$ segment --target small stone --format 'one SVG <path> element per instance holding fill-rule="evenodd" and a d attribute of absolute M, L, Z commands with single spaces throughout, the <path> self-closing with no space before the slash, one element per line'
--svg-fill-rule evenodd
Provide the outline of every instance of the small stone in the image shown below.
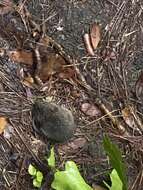
<path fill-rule="evenodd" d="M 49 139 L 58 142 L 64 142 L 70 139 L 73 135 L 74 131 L 76 128 L 76 127 L 73 116 L 70 110 L 67 109 L 54 103 L 47 102 L 45 101 L 37 100 L 33 105 L 32 109 L 32 113 L 33 127 L 39 134 L 43 135 Z"/>

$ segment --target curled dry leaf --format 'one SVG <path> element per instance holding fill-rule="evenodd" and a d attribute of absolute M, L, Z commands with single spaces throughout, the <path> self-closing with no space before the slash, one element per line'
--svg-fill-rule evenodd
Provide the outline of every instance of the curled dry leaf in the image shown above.
<path fill-rule="evenodd" d="M 84 34 L 84 43 L 88 54 L 92 56 L 94 56 L 94 51 L 97 47 L 100 41 L 101 37 L 101 30 L 99 24 L 95 23 L 93 23 L 90 28 L 90 32 L 91 33 L 87 34 L 88 33 Z"/>
<path fill-rule="evenodd" d="M 92 117 L 97 116 L 101 116 L 102 114 L 98 107 L 92 104 L 88 103 L 83 103 L 81 106 L 81 111 L 86 115 Z"/>
<path fill-rule="evenodd" d="M 7 126 L 7 118 L 3 117 L 0 117 L 0 134 L 2 134 Z"/>
<path fill-rule="evenodd" d="M 84 43 L 88 54 L 92 56 L 94 56 L 94 52 L 90 41 L 90 37 L 89 34 L 84 34 Z"/>
<path fill-rule="evenodd" d="M 10 51 L 8 51 L 8 55 L 11 60 L 15 62 L 22 63 L 29 66 L 32 66 L 33 62 L 33 56 L 32 52 L 23 50 L 16 49 L 18 50 Z"/>
<path fill-rule="evenodd" d="M 28 87 L 31 88 L 33 88 L 32 84 L 33 86 L 34 83 L 34 79 L 32 77 L 28 76 L 27 78 L 26 76 L 22 82 L 22 84 L 23 84 Z"/>
<path fill-rule="evenodd" d="M 121 111 L 122 113 L 122 115 L 125 122 L 129 127 L 133 128 L 135 124 L 134 118 L 131 112 L 130 107 L 126 107 Z"/>
<path fill-rule="evenodd" d="M 142 71 L 135 85 L 135 89 L 136 95 L 138 99 L 143 100 L 143 73 Z"/>
<path fill-rule="evenodd" d="M 3 15 L 8 13 L 13 10 L 13 8 L 14 4 L 12 0 L 2 0 L 4 1 L 0 2 L 0 15 Z"/>
<path fill-rule="evenodd" d="M 99 24 L 95 23 L 93 23 L 90 29 L 90 36 L 91 44 L 94 51 L 97 47 L 100 41 L 101 37 L 101 30 Z"/>

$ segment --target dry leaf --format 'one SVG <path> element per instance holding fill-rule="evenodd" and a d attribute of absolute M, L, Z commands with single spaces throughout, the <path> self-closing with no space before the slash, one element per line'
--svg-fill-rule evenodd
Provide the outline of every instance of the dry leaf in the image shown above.
<path fill-rule="evenodd" d="M 19 66 L 17 69 L 17 73 L 16 71 L 18 77 L 22 80 L 23 80 L 24 76 L 24 69 Z"/>
<path fill-rule="evenodd" d="M 33 62 L 33 56 L 32 52 L 23 50 L 16 49 L 18 50 L 10 51 L 9 50 L 8 55 L 11 60 L 15 62 L 22 63 L 29 66 L 32 66 Z"/>
<path fill-rule="evenodd" d="M 48 77 L 57 73 L 60 73 L 63 69 L 63 65 L 66 65 L 64 58 L 58 54 L 50 52 L 48 53 L 47 51 L 47 55 L 46 53 L 45 58 L 39 71 L 38 70 L 39 75 L 38 75 L 41 80 L 44 81 L 48 80 L 50 78 Z"/>
<path fill-rule="evenodd" d="M 100 41 L 101 37 L 101 30 L 99 24 L 95 23 L 93 23 L 90 29 L 90 35 L 91 45 L 94 51 L 96 49 Z"/>
<path fill-rule="evenodd" d="M 7 119 L 4 117 L 0 117 L 0 134 L 2 134 L 7 126 Z"/>
<path fill-rule="evenodd" d="M 8 139 L 10 139 L 10 138 L 12 135 L 14 131 L 12 126 L 8 124 L 6 128 L 5 127 L 3 136 Z"/>
<path fill-rule="evenodd" d="M 65 68 L 64 70 L 63 68 L 63 72 L 62 70 L 60 74 L 59 72 L 59 77 L 63 79 L 67 79 L 74 78 L 76 73 L 75 72 L 74 68 Z"/>
<path fill-rule="evenodd" d="M 60 154 L 69 153 L 73 152 L 74 151 L 78 151 L 76 150 L 83 148 L 86 143 L 87 142 L 85 138 L 78 138 L 74 140 L 73 141 L 66 144 L 60 145 L 59 146 L 58 150 Z"/>
<path fill-rule="evenodd" d="M 94 56 L 94 52 L 90 41 L 90 37 L 89 34 L 84 34 L 84 43 L 88 54 L 92 56 Z"/>
<path fill-rule="evenodd" d="M 13 10 L 13 7 L 14 5 L 12 0 L 2 0 L 4 1 L 0 2 L 0 15 L 3 15 L 8 13 Z"/>
<path fill-rule="evenodd" d="M 135 85 L 135 89 L 136 95 L 138 99 L 143 100 L 143 73 L 142 71 Z"/>
<path fill-rule="evenodd" d="M 23 84 L 28 87 L 31 88 L 33 88 L 34 80 L 32 77 L 28 76 L 27 78 L 26 76 L 22 82 L 22 84 Z"/>
<path fill-rule="evenodd" d="M 121 111 L 122 113 L 122 115 L 125 122 L 129 127 L 133 128 L 135 125 L 134 117 L 133 116 L 130 110 L 130 107 L 126 107 Z"/>
<path fill-rule="evenodd" d="M 88 103 L 83 103 L 81 106 L 81 110 L 85 115 L 93 117 L 96 116 L 101 116 L 102 114 L 98 107 L 92 104 Z"/>

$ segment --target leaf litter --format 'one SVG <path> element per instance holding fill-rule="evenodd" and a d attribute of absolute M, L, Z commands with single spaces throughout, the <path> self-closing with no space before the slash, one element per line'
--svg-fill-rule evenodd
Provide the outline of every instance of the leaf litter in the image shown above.
<path fill-rule="evenodd" d="M 66 50 L 70 49 L 69 54 L 75 54 L 72 50 L 72 44 L 77 54 L 80 50 L 80 43 L 82 43 L 81 25 L 77 27 L 79 23 L 84 27 L 88 22 L 89 33 L 87 33 L 87 50 L 90 48 L 89 54 L 93 58 L 85 57 L 80 59 L 81 54 L 74 56 L 79 60 L 76 62 L 69 61 L 71 70 L 66 69 L 65 63 L 63 63 L 65 71 L 62 66 L 60 72 L 51 69 L 50 73 L 52 73 L 50 77 L 47 81 L 47 88 L 46 92 L 39 92 L 38 88 L 30 88 L 30 95 L 27 95 L 26 88 L 21 82 L 15 73 L 12 69 L 15 66 L 19 65 L 23 67 L 21 63 L 25 62 L 30 68 L 33 63 L 32 51 L 36 49 L 40 56 L 36 57 L 39 69 L 42 56 L 41 52 L 45 51 L 43 47 L 40 49 L 36 40 L 29 48 L 29 34 L 35 38 L 30 39 L 30 43 L 34 40 L 39 37 L 39 25 L 34 23 L 33 15 L 26 12 L 26 4 L 29 10 L 29 5 L 34 8 L 34 16 L 37 10 L 32 2 L 24 1 L 18 13 L 18 23 L 22 22 L 22 30 L 26 39 L 22 44 L 18 39 L 16 35 L 17 42 L 14 41 L 13 46 L 7 51 L 15 53 L 12 58 L 14 63 L 10 61 L 5 61 L 4 49 L 1 51 L 3 68 L 1 64 L 0 77 L 1 83 L 5 86 L 1 93 L 1 115 L 10 117 L 12 121 L 14 132 L 10 142 L 4 144 L 4 139 L 1 144 L 19 153 L 21 159 L 17 161 L 23 163 L 31 157 L 39 164 L 39 157 L 35 156 L 31 148 L 31 137 L 33 137 L 32 122 L 31 124 L 30 110 L 33 98 L 38 97 L 52 96 L 54 101 L 69 107 L 74 113 L 80 128 L 76 131 L 75 136 L 78 140 L 73 143 L 71 149 L 75 150 L 75 154 L 71 155 L 74 151 L 66 154 L 59 159 L 59 164 L 64 166 L 64 161 L 70 159 L 75 159 L 79 165 L 84 165 L 86 172 L 86 178 L 92 183 L 94 182 L 90 171 L 88 171 L 88 166 L 93 167 L 97 169 L 96 174 L 93 172 L 93 176 L 100 174 L 103 168 L 107 169 L 107 165 L 101 155 L 95 161 L 90 157 L 84 146 L 89 141 L 98 141 L 102 139 L 102 132 L 110 134 L 117 142 L 121 143 L 125 150 L 124 154 L 126 158 L 132 151 L 136 155 L 138 164 L 142 162 L 141 156 L 142 152 L 142 132 L 141 128 L 142 118 L 142 112 L 138 112 L 138 108 L 142 109 L 141 94 L 141 81 L 133 84 L 138 80 L 134 75 L 137 71 L 134 64 L 134 60 L 137 56 L 136 52 L 140 52 L 142 45 L 137 32 L 131 33 L 133 31 L 139 31 L 139 23 L 141 20 L 140 12 L 141 8 L 139 3 L 134 2 L 105 2 L 101 5 L 101 10 L 104 9 L 106 15 L 102 14 L 103 19 L 99 22 L 102 24 L 102 38 L 100 28 L 93 24 L 96 16 L 95 12 L 100 13 L 99 8 L 95 8 L 94 14 L 90 8 L 90 13 L 93 18 L 85 23 L 85 20 L 74 22 L 74 27 L 70 24 L 70 31 L 74 31 L 73 39 L 69 34 L 69 21 L 74 18 L 75 10 L 72 6 L 75 2 L 64 2 L 64 5 L 58 1 L 50 2 L 50 6 L 54 11 L 58 4 L 58 12 L 63 11 L 67 17 L 64 21 L 66 30 L 58 31 L 59 39 L 52 33 L 53 29 L 57 24 L 62 14 L 57 18 L 56 16 L 49 20 L 47 25 L 48 33 L 63 44 L 67 41 Z M 20 171 L 16 185 L 20 189 L 25 188 L 30 190 L 30 183 L 27 183 L 28 180 L 25 175 L 25 167 L 19 165 Z M 141 172 L 134 175 L 130 183 L 133 188 L 141 189 L 142 185 Z M 122 111 L 124 108 L 128 107 L 128 103 L 136 104 L 136 109 L 126 115 L 126 110 Z M 3 167 L 7 164 L 5 157 L 9 158 L 5 151 L 1 148 Z M 12 180 L 8 180 L 4 177 L 3 183 L 10 187 L 14 184 Z M 1 32 L 1 34 L 7 41 L 12 27 L 7 33 Z M 137 123 L 136 125 L 139 129 L 134 134 L 132 119 Z M 88 6 L 92 7 L 92 1 L 84 2 L 85 10 Z M 11 168 L 7 176 L 11 177 L 16 171 Z M 56 53 L 65 59 L 63 51 L 59 52 L 56 47 Z M 76 92 L 81 92 L 73 99 L 72 93 L 74 88 Z M 82 102 L 93 102 L 88 105 L 81 109 Z M 78 10 L 82 10 L 80 3 L 75 4 Z M 21 45 L 21 54 L 15 43 Z M 104 114 L 97 119 L 93 118 L 99 114 Z M 60 41 L 65 33 L 65 41 Z M 50 48 L 56 43 L 52 41 Z M 124 123 L 131 125 L 129 129 Z M 88 15 L 87 10 L 82 16 Z M 114 100 L 116 100 L 116 106 L 113 105 Z M 124 38 L 126 33 L 131 34 Z M 98 171 L 97 167 L 101 164 L 102 164 Z M 8 10 L 10 17 L 13 15 Z M 10 36 L 10 41 L 15 40 Z M 133 92 L 133 86 L 137 89 Z M 4 19 L 8 18 L 6 13 Z M 77 19 L 84 19 L 78 16 Z M 25 31 L 29 31 L 28 36 Z M 75 77 L 73 72 L 77 72 Z M 126 148 L 131 147 L 131 151 Z M 109 29 L 105 26 L 110 25 Z M 42 5 L 42 11 L 45 5 Z M 20 77 L 24 79 L 25 75 Z M 65 11 L 70 12 L 68 15 Z M 27 70 L 26 75 L 30 72 Z M 25 53 L 25 57 L 21 56 Z M 12 34 L 15 34 L 15 29 Z M 37 69 L 35 74 L 38 74 Z M 135 77 L 134 81 L 131 79 Z M 103 4 L 106 4 L 105 8 Z"/>

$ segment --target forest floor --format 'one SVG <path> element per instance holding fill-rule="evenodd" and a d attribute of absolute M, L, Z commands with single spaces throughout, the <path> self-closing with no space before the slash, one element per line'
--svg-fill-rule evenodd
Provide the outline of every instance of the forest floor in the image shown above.
<path fill-rule="evenodd" d="M 58 168 L 63 168 L 66 160 L 74 160 L 79 167 L 82 175 L 88 184 L 93 185 L 98 183 L 100 184 L 107 172 L 111 170 L 106 154 L 103 148 L 103 136 L 106 134 L 121 148 L 127 169 L 128 182 L 130 190 L 142 190 L 143 183 L 143 99 L 140 94 L 143 93 L 143 81 L 141 84 L 141 92 L 137 92 L 136 83 L 143 68 L 143 5 L 142 0 L 55 0 L 21 0 L 20 9 L 15 11 L 10 11 L 6 14 L 0 16 L 0 49 L 14 50 L 18 48 L 25 49 L 32 44 L 34 40 L 32 37 L 34 30 L 30 28 L 26 13 L 22 7 L 26 7 L 32 21 L 36 23 L 38 27 L 45 25 L 45 33 L 64 48 L 64 50 L 76 63 L 79 73 L 86 81 L 81 81 L 82 85 L 71 80 L 55 76 L 46 83 L 48 87 L 46 90 L 42 91 L 37 88 L 26 87 L 23 82 L 22 84 L 18 71 L 24 66 L 12 61 L 5 55 L 0 57 L 0 116 L 8 118 L 8 124 L 11 130 L 8 136 L 0 134 L 0 190 L 30 190 L 34 189 L 31 178 L 27 170 L 29 163 L 44 163 L 44 157 L 46 150 L 46 140 L 41 139 L 33 130 L 32 125 L 31 112 L 32 100 L 37 97 L 41 97 L 49 99 L 70 109 L 73 113 L 78 127 L 73 138 L 68 143 L 56 145 L 56 154 Z M 88 32 L 90 25 L 97 21 L 101 28 L 101 39 L 94 56 L 89 56 L 86 51 L 83 39 L 84 34 Z M 83 110 L 83 107 L 86 103 L 94 109 L 89 113 Z M 119 129 L 122 125 L 122 130 Z"/>

